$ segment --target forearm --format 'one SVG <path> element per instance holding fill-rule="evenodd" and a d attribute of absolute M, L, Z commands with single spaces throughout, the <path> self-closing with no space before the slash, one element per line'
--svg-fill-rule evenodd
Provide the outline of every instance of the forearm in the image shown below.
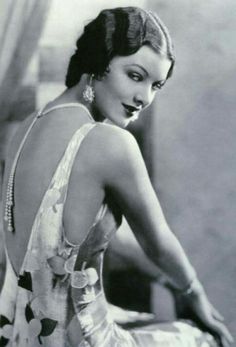
<path fill-rule="evenodd" d="M 158 239 L 143 246 L 144 250 L 149 257 L 163 272 L 167 277 L 170 282 L 175 288 L 180 289 L 186 288 L 196 275 L 195 271 L 187 257 L 180 243 L 174 234 L 170 230 L 167 225 L 163 231 L 162 229 L 162 235 L 158 237 Z"/>
<path fill-rule="evenodd" d="M 139 243 L 147 255 L 154 263 L 158 267 L 168 276 L 177 287 L 181 288 L 186 287 L 195 275 L 194 271 L 183 250 L 175 236 L 168 227 L 159 202 L 151 183 L 144 163 L 140 153 L 132 138 L 127 140 L 125 137 L 120 145 L 120 148 L 125 147 L 123 151 L 119 151 L 119 155 L 124 153 L 118 161 L 117 157 L 114 164 L 116 171 L 112 166 L 111 168 L 106 186 L 109 190 L 126 218 Z"/>
<path fill-rule="evenodd" d="M 125 219 L 124 219 L 122 224 L 115 236 L 112 240 L 109 246 L 109 252 L 107 253 L 109 258 L 109 268 L 113 269 L 117 269 L 124 270 L 128 268 L 137 270 L 142 273 L 146 276 L 150 278 L 150 280 L 158 280 L 162 274 L 160 270 L 147 255 L 143 250 L 140 245 L 137 241 L 128 224 Z"/>

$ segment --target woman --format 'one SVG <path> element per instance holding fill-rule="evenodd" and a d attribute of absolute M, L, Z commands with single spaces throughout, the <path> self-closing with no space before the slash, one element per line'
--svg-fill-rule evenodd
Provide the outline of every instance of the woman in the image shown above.
<path fill-rule="evenodd" d="M 66 79 L 67 90 L 36 114 L 31 115 L 19 129 L 10 149 L 5 178 L 5 231 L 7 262 L 7 270 L 0 303 L 1 325 L 1 345 L 12 346 L 128 346 L 217 346 L 216 338 L 223 346 L 228 346 L 232 339 L 229 333 L 221 321 L 221 317 L 209 302 L 203 288 L 178 241 L 168 227 L 149 179 L 140 151 L 132 135 L 124 129 L 130 122 L 137 118 L 142 110 L 150 105 L 158 91 L 172 74 L 174 62 L 171 40 L 166 28 L 155 14 L 133 7 L 103 10 L 97 18 L 86 26 L 84 32 L 77 42 L 77 48 L 70 62 Z M 121 221 L 122 214 L 126 217 L 138 241 L 150 258 L 168 277 L 172 285 L 203 326 L 217 338 L 185 323 L 174 322 L 170 331 L 163 325 L 153 325 L 128 331 L 120 328 L 111 318 L 103 290 L 101 272 L 104 252 Z"/>

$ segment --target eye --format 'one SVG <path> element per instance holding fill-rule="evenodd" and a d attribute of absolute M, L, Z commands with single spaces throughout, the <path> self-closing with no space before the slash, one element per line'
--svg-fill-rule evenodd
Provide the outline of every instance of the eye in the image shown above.
<path fill-rule="evenodd" d="M 152 86 L 153 90 L 161 89 L 163 87 L 164 83 L 159 82 L 155 82 L 155 84 L 154 82 Z"/>
<path fill-rule="evenodd" d="M 139 82 L 143 80 L 143 76 L 140 74 L 136 72 L 129 72 L 128 75 L 132 80 Z"/>

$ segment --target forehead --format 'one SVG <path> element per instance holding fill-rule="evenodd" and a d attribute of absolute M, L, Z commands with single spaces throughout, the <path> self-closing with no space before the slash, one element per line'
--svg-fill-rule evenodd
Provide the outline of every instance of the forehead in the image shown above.
<path fill-rule="evenodd" d="M 146 46 L 142 46 L 136 53 L 128 56 L 117 56 L 113 58 L 110 65 L 117 69 L 125 67 L 130 67 L 135 66 L 138 68 L 140 66 L 145 69 L 150 77 L 154 80 L 165 80 L 171 65 L 171 61 L 167 57 L 156 52 L 150 47 Z"/>

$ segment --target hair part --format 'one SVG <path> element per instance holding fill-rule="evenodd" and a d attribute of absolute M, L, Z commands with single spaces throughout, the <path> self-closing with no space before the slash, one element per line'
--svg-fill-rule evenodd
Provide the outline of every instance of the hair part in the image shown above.
<path fill-rule="evenodd" d="M 169 70 L 167 78 L 171 77 L 175 61 L 172 42 L 168 30 L 157 15 L 153 12 L 144 10 L 137 7 L 118 7 L 120 8 L 109 9 L 101 11 L 97 17 L 84 27 L 84 31 L 76 43 L 76 49 L 70 60 L 66 77 L 66 86 L 70 88 L 76 85 L 80 80 L 82 74 L 93 74 L 98 77 L 103 76 L 107 69 L 112 58 L 116 56 L 127 56 L 136 53 L 142 46 L 147 45 L 159 54 L 164 55 L 171 61 L 171 66 Z"/>

